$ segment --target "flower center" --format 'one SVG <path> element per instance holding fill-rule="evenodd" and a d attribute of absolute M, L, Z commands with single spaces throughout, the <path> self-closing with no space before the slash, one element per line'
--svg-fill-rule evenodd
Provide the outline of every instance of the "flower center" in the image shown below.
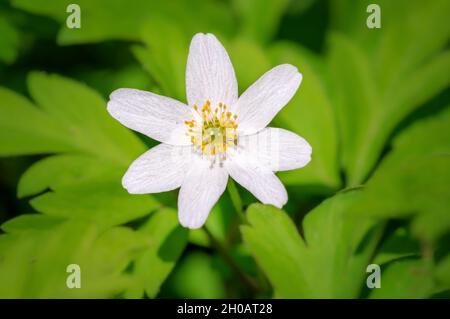
<path fill-rule="evenodd" d="M 237 115 L 233 115 L 232 112 L 227 111 L 227 106 L 222 103 L 218 103 L 218 106 L 213 109 L 212 110 L 210 101 L 208 99 L 200 110 L 197 105 L 193 105 L 194 111 L 199 115 L 199 120 L 193 119 L 184 123 L 188 126 L 188 131 L 186 135 L 190 136 L 192 144 L 198 147 L 202 154 L 214 156 L 215 155 L 219 155 L 221 159 L 225 159 L 227 150 L 228 147 L 237 145 L 237 137 L 236 130 L 238 126 L 236 123 Z"/>

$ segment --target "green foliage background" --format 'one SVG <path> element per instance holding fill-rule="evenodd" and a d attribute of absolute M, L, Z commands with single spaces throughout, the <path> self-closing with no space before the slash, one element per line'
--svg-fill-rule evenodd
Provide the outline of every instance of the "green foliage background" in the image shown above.
<path fill-rule="evenodd" d="M 67 0 L 4 0 L 0 2 L 0 225 L 0 298 L 151 298 L 160 297 L 203 298 L 249 297 L 306 298 L 423 298 L 450 297 L 450 101 L 449 0 L 380 0 L 382 29 L 368 29 L 366 6 L 373 1 L 356 0 L 210 0 L 78 0 L 82 14 L 82 29 L 65 28 Z M 278 114 L 272 125 L 289 129 L 308 139 L 313 148 L 313 160 L 306 168 L 279 174 L 288 189 L 290 199 L 284 211 L 260 204 L 247 191 L 232 183 L 211 214 L 204 228 L 190 232 L 179 225 L 176 214 L 176 192 L 151 195 L 129 195 L 119 183 L 130 162 L 157 142 L 126 129 L 106 113 L 107 95 L 118 87 L 138 88 L 185 100 L 184 72 L 190 38 L 197 32 L 214 32 L 227 48 L 235 67 L 241 92 L 272 66 L 286 62 L 297 66 L 305 79 L 293 100 Z M 82 289 L 66 288 L 66 265 L 74 263 L 82 266 Z M 366 289 L 366 267 L 373 262 L 382 266 L 381 289 Z"/>

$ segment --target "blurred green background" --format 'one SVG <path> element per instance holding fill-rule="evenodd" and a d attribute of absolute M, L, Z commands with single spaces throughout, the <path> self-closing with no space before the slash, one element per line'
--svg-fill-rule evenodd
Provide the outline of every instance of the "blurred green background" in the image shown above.
<path fill-rule="evenodd" d="M 366 25 L 368 0 L 175 0 L 167 1 L 145 0 L 0 0 L 0 298 L 242 298 L 450 298 L 450 101 L 449 0 L 380 0 L 381 29 L 369 29 Z M 131 161 L 157 142 L 124 128 L 106 113 L 106 102 L 113 89 L 127 87 L 148 90 L 185 101 L 184 72 L 190 38 L 197 32 L 213 32 L 225 46 L 234 64 L 241 92 L 273 66 L 284 63 L 294 64 L 303 75 L 303 82 L 293 100 L 278 114 L 271 126 L 287 128 L 304 137 L 313 146 L 313 159 L 306 168 L 279 174 L 289 193 L 289 201 L 283 211 L 259 204 L 247 191 L 233 183 L 215 207 L 204 228 L 190 232 L 177 224 L 175 192 L 151 195 L 129 195 L 120 185 L 121 178 Z M 366 267 L 373 262 L 381 266 L 381 289 L 366 288 Z M 81 29 L 66 28 L 67 6 L 75 1 L 81 7 Z M 66 288 L 67 265 L 74 263 L 81 266 L 81 289 Z M 239 218 L 239 213 L 245 213 L 244 223 Z"/>

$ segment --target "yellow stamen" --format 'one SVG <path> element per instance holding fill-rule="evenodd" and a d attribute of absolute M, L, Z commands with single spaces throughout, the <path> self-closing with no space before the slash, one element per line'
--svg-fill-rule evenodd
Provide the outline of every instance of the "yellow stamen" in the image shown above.
<path fill-rule="evenodd" d="M 184 121 L 188 128 L 186 135 L 190 136 L 192 144 L 198 146 L 202 153 L 214 156 L 219 154 L 222 158 L 226 156 L 226 152 L 229 146 L 233 146 L 237 145 L 237 137 L 236 130 L 238 126 L 236 122 L 237 116 L 230 111 L 226 111 L 227 106 L 221 102 L 218 103 L 216 107 L 212 109 L 211 103 L 208 99 L 203 105 L 200 111 L 195 103 L 193 106 L 194 111 L 199 115 L 201 119 L 200 123 L 193 119 Z"/>

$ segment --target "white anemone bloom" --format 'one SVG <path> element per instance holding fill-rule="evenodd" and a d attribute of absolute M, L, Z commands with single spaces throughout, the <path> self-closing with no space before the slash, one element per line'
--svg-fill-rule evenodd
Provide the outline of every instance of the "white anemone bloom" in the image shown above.
<path fill-rule="evenodd" d="M 111 94 L 107 109 L 112 116 L 127 127 L 162 142 L 143 154 L 132 163 L 122 180 L 123 187 L 133 194 L 155 193 L 173 190 L 180 187 L 178 199 L 178 214 L 180 223 L 186 228 L 199 228 L 204 224 L 212 208 L 225 190 L 229 175 L 264 204 L 271 204 L 280 208 L 287 202 L 287 191 L 274 172 L 295 169 L 305 166 L 311 159 L 311 147 L 302 137 L 283 129 L 266 127 L 274 117 L 291 99 L 301 83 L 302 76 L 294 66 L 287 64 L 277 66 L 266 73 L 238 97 L 238 86 L 233 67 L 227 52 L 213 34 L 196 34 L 191 41 L 186 70 L 186 84 L 187 104 L 149 92 L 133 89 L 118 89 Z"/>

